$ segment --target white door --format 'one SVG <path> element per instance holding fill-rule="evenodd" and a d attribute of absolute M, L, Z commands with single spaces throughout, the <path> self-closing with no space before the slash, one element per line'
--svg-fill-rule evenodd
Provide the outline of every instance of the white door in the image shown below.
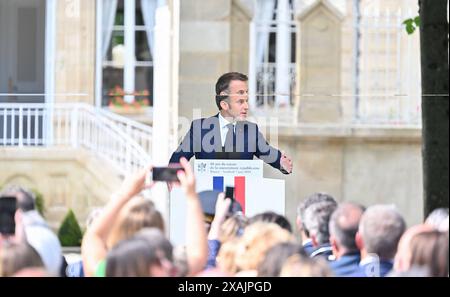
<path fill-rule="evenodd" d="M 0 0 L 0 93 L 17 94 L 40 94 L 44 93 L 44 53 L 45 31 L 45 0 Z M 19 96 L 11 95 L 9 96 L 0 96 L 0 102 L 45 102 L 45 96 Z"/>

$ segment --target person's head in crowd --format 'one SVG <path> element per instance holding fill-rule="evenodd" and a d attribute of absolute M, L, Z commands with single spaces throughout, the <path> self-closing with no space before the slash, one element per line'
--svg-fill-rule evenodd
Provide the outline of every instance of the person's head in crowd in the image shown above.
<path fill-rule="evenodd" d="M 39 255 L 33 247 L 26 243 L 21 242 L 21 243 L 10 241 L 2 241 L 0 244 L 0 277 L 5 277 L 12 276 L 16 273 L 25 268 L 32 268 L 36 267 L 43 268 L 44 265 Z"/>
<path fill-rule="evenodd" d="M 16 197 L 17 201 L 17 208 L 24 212 L 31 211 L 29 210 L 34 210 L 36 206 L 35 203 L 36 198 L 35 194 L 31 191 L 23 187 L 16 185 L 10 185 L 1 191 L 0 196 L 11 196 Z"/>
<path fill-rule="evenodd" d="M 223 223 L 221 227 L 221 231 L 219 237 L 219 242 L 224 243 L 234 238 L 239 237 L 243 234 L 244 230 L 248 224 L 248 219 L 241 212 L 237 212 L 230 217 Z"/>
<path fill-rule="evenodd" d="M 292 242 L 284 242 L 276 245 L 269 249 L 266 254 L 263 260 L 258 267 L 258 277 L 275 277 L 279 276 L 282 267 L 285 261 L 291 256 L 295 254 L 299 254 L 303 256 L 308 257 L 307 256 L 302 246 L 296 243 Z"/>
<path fill-rule="evenodd" d="M 410 267 L 427 267 L 431 277 L 448 277 L 449 271 L 449 241 L 448 232 L 442 232 L 435 230 L 431 231 L 428 231 L 417 234 L 411 239 L 411 256 Z"/>
<path fill-rule="evenodd" d="M 425 224 L 432 226 L 436 229 L 440 229 L 439 228 L 446 219 L 448 223 L 449 212 L 449 208 L 438 208 L 434 210 L 428 215 L 428 216 L 425 221 Z"/>
<path fill-rule="evenodd" d="M 163 232 L 160 228 L 152 227 L 145 227 L 135 234 L 136 237 L 145 239 L 152 246 L 163 252 L 164 257 L 171 262 L 173 262 L 173 246 L 171 242 L 166 237 Z"/>
<path fill-rule="evenodd" d="M 106 277 L 156 277 L 173 276 L 172 251 L 172 246 L 159 229 L 153 228 L 149 229 L 145 228 L 130 238 L 121 241 L 114 246 L 108 253 L 106 261 Z"/>
<path fill-rule="evenodd" d="M 185 277 L 189 275 L 189 266 L 186 247 L 185 245 L 178 245 L 173 247 L 173 263 L 176 268 L 178 277 Z"/>
<path fill-rule="evenodd" d="M 155 227 L 164 232 L 164 221 L 162 215 L 156 208 L 153 202 L 138 196 L 130 200 L 120 212 L 118 217 L 113 226 L 108 241 L 108 247 L 110 248 L 120 241 L 131 237 L 137 232 L 143 228 L 148 227 Z"/>
<path fill-rule="evenodd" d="M 40 267 L 32 267 L 30 268 L 24 268 L 20 270 L 12 275 L 14 277 L 51 277 L 45 269 L 46 268 Z"/>
<path fill-rule="evenodd" d="M 236 257 L 236 263 L 240 271 L 252 271 L 256 276 L 256 271 L 258 267 L 263 260 L 267 251 L 273 246 L 282 242 L 293 242 L 294 238 L 292 234 L 275 223 L 256 222 L 246 227 L 242 236 Z"/>
<path fill-rule="evenodd" d="M 208 190 L 206 191 L 202 191 L 198 193 L 199 198 L 204 216 L 205 226 L 208 233 L 211 224 L 214 219 L 215 213 L 216 204 L 218 196 L 221 192 L 220 191 L 212 190 Z"/>
<path fill-rule="evenodd" d="M 108 253 L 106 261 L 106 277 L 143 277 L 156 276 L 152 270 L 162 265 L 156 249 L 150 248 L 145 240 L 133 237 L 124 240 L 115 245 Z"/>
<path fill-rule="evenodd" d="M 249 219 L 249 224 L 252 224 L 256 222 L 263 222 L 274 223 L 281 227 L 282 228 L 292 233 L 292 229 L 291 225 L 285 216 L 276 213 L 272 211 L 266 211 L 262 213 L 260 213 L 255 215 Z"/>
<path fill-rule="evenodd" d="M 15 234 L 12 240 L 29 244 L 38 255 L 45 266 L 45 268 L 49 275 L 56 276 L 60 275 L 63 259 L 61 247 L 59 240 L 47 223 L 36 209 L 32 209 L 25 211 L 18 209 L 15 214 Z"/>
<path fill-rule="evenodd" d="M 36 251 L 39 255 L 49 275 L 55 276 L 59 276 L 61 272 L 61 266 L 63 263 L 63 256 L 60 242 L 56 235 L 47 225 L 43 225 L 44 220 L 37 212 L 31 211 L 23 213 L 22 217 L 26 240 Z"/>
<path fill-rule="evenodd" d="M 280 274 L 281 277 L 329 277 L 333 276 L 333 275 L 325 260 L 318 258 L 312 259 L 307 256 L 303 256 L 299 254 L 294 254 L 286 260 L 281 269 Z"/>
<path fill-rule="evenodd" d="M 411 242 L 413 237 L 418 234 L 434 230 L 433 226 L 426 224 L 421 224 L 410 227 L 403 234 L 400 239 L 395 257 L 394 266 L 394 270 L 398 272 L 404 272 L 409 270 L 412 256 L 411 251 Z"/>
<path fill-rule="evenodd" d="M 215 190 L 207 190 L 198 193 L 199 198 L 203 212 L 204 216 L 205 224 L 207 232 L 209 231 L 211 224 L 215 217 L 216 208 L 216 204 L 219 196 L 222 192 Z M 234 214 L 242 212 L 242 208 L 238 201 L 234 200 L 231 205 L 227 217 L 229 217 Z"/>
<path fill-rule="evenodd" d="M 363 259 L 370 254 L 376 254 L 381 261 L 389 261 L 393 259 L 397 250 L 397 247 L 400 239 L 405 230 L 406 224 L 400 213 L 396 210 L 394 206 L 388 205 L 375 205 L 368 208 L 364 213 L 361 219 L 358 231 L 356 235 L 356 243 L 361 253 L 361 259 Z"/>
<path fill-rule="evenodd" d="M 330 239 L 330 243 L 332 247 L 334 256 L 338 258 L 344 255 L 352 253 L 359 252 L 355 239 L 361 217 L 365 209 L 364 207 L 355 203 L 347 202 L 339 205 L 332 215 L 329 223 Z"/>
<path fill-rule="evenodd" d="M 325 199 L 324 200 L 314 203 L 309 206 L 305 209 L 304 216 L 303 224 L 308 232 L 311 239 L 314 247 L 318 247 L 329 243 L 329 225 L 330 217 L 337 207 L 337 204 L 335 200 Z"/>
<path fill-rule="evenodd" d="M 325 193 L 314 193 L 306 198 L 304 201 L 300 202 L 297 208 L 297 213 L 296 222 L 297 228 L 300 232 L 303 241 L 308 240 L 310 237 L 309 231 L 304 224 L 304 220 L 305 210 L 311 205 L 318 202 L 327 201 L 331 203 L 337 204 L 336 200 L 331 196 Z"/>
<path fill-rule="evenodd" d="M 240 237 L 235 237 L 228 240 L 222 244 L 218 253 L 216 260 L 216 267 L 222 271 L 231 275 L 233 275 L 239 271 L 236 261 L 237 252 L 240 247 Z"/>

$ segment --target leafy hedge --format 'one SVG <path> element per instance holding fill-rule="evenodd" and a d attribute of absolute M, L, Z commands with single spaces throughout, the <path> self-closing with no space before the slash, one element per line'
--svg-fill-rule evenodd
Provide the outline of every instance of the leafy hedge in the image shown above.
<path fill-rule="evenodd" d="M 83 235 L 82 231 L 73 211 L 70 208 L 64 219 L 58 231 L 58 237 L 62 246 L 81 246 L 81 243 Z"/>

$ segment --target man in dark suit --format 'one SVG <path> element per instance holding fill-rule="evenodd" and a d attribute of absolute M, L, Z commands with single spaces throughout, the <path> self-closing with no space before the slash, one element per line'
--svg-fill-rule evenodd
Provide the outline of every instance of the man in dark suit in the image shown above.
<path fill-rule="evenodd" d="M 312 255 L 316 248 L 314 246 L 311 238 L 310 233 L 305 224 L 305 212 L 307 208 L 316 203 L 323 202 L 328 202 L 335 205 L 337 208 L 337 203 L 335 199 L 331 195 L 324 193 L 317 192 L 310 195 L 305 200 L 300 202 L 297 208 L 296 225 L 301 237 L 303 248 L 308 256 Z"/>
<path fill-rule="evenodd" d="M 393 261 L 397 248 L 398 243 L 405 230 L 406 223 L 400 213 L 392 205 L 373 205 L 366 210 L 361 218 L 358 231 L 355 237 L 356 244 L 361 253 L 361 260 L 359 264 L 359 270 L 348 276 L 355 277 L 384 277 L 393 269 Z"/>
<path fill-rule="evenodd" d="M 248 79 L 246 75 L 235 72 L 231 72 L 223 75 L 219 78 L 216 84 L 216 104 L 219 109 L 219 113 L 212 117 L 199 119 L 193 121 L 189 130 L 178 148 L 171 156 L 169 163 L 178 163 L 181 157 L 185 157 L 188 160 L 194 156 L 197 159 L 244 159 L 251 160 L 255 156 L 261 159 L 273 167 L 278 169 L 285 174 L 292 173 L 292 162 L 290 158 L 275 148 L 269 145 L 260 131 L 257 124 L 247 121 L 248 109 L 249 109 L 248 98 L 248 87 L 247 83 Z"/>
<path fill-rule="evenodd" d="M 315 258 L 320 257 L 325 259 L 331 262 L 334 258 L 332 254 L 332 248 L 330 244 L 329 237 L 329 223 L 332 213 L 336 210 L 337 206 L 335 199 L 331 199 L 314 203 L 305 209 L 304 218 L 304 224 L 309 233 L 314 249 L 310 255 L 311 258 Z"/>
<path fill-rule="evenodd" d="M 330 262 L 330 267 L 336 276 L 349 276 L 355 273 L 359 270 L 360 256 L 360 252 L 356 244 L 355 237 L 358 230 L 360 219 L 365 209 L 360 205 L 348 202 L 340 204 L 331 216 L 329 225 L 330 237 L 330 241 L 332 248 L 333 254 L 337 260 Z"/>

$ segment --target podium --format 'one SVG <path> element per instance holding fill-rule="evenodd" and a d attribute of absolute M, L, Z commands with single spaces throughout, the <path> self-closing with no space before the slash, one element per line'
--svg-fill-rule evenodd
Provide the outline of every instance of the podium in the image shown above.
<path fill-rule="evenodd" d="M 262 212 L 270 210 L 283 215 L 285 214 L 285 180 L 263 178 L 263 160 L 211 160 L 203 159 L 194 161 L 194 173 L 196 177 L 196 191 L 199 192 L 207 190 L 216 190 L 224 192 L 227 186 L 231 186 L 235 188 L 235 198 L 240 204 L 245 215 L 249 217 Z M 185 196 L 181 188 L 174 188 L 170 194 L 170 231 L 169 235 L 171 242 L 177 245 L 183 245 L 185 242 L 186 203 Z"/>

